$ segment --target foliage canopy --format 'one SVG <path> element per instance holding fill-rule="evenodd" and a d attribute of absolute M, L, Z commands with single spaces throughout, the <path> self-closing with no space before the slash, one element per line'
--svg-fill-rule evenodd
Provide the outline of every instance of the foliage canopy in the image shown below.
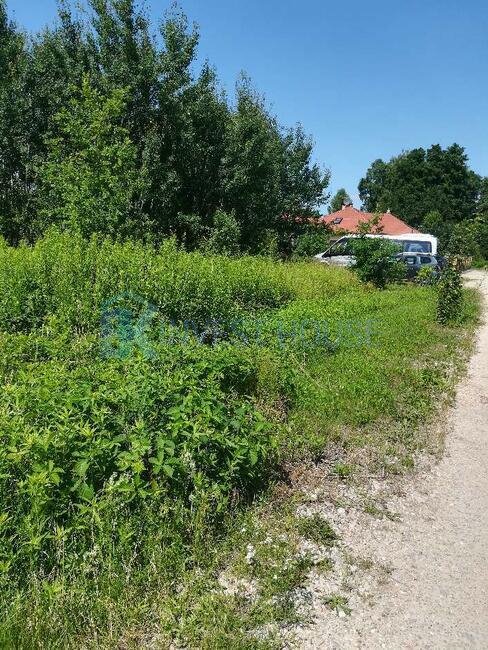
<path fill-rule="evenodd" d="M 281 242 L 282 215 L 309 216 L 326 200 L 329 175 L 312 162 L 312 141 L 301 128 L 283 129 L 245 77 L 238 82 L 236 103 L 229 101 L 219 86 L 215 71 L 206 63 L 195 73 L 199 33 L 174 6 L 162 21 L 159 40 L 153 37 L 151 23 L 138 0 L 87 0 L 77 12 L 69 1 L 61 3 L 56 24 L 29 40 L 7 16 L 4 0 L 0 0 L 0 233 L 11 243 L 37 238 L 51 223 L 74 227 L 87 235 L 96 232 L 120 236 L 149 236 L 160 239 L 171 234 L 184 237 L 186 246 L 194 247 L 211 234 L 219 210 L 234 215 L 237 250 L 259 251 L 271 228 Z M 179 224 L 188 222 L 188 214 L 201 225 L 189 238 Z"/>

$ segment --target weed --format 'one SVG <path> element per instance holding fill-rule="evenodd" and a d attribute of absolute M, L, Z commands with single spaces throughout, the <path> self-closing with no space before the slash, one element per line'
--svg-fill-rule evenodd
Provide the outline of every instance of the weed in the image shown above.
<path fill-rule="evenodd" d="M 438 294 L 437 318 L 440 323 L 445 324 L 451 321 L 458 319 L 460 315 L 463 295 L 460 273 L 454 268 L 448 267 L 443 272 L 439 281 Z"/>
<path fill-rule="evenodd" d="M 348 604 L 348 599 L 345 597 L 338 594 L 332 594 L 323 598 L 323 602 L 331 609 L 335 611 L 339 614 L 347 615 L 351 615 L 351 610 Z"/>
<path fill-rule="evenodd" d="M 333 467 L 332 470 L 335 475 L 342 479 L 346 479 L 353 474 L 354 468 L 352 465 L 346 463 L 340 462 L 336 462 Z"/>
<path fill-rule="evenodd" d="M 299 518 L 297 527 L 299 534 L 319 545 L 331 546 L 336 542 L 338 538 L 337 534 L 327 520 L 318 514 L 311 515 L 313 516 L 301 517 Z"/>
<path fill-rule="evenodd" d="M 5 647 L 132 647 L 144 645 L 199 647 L 271 648 L 277 645 L 276 633 L 263 633 L 271 623 L 297 621 L 296 594 L 306 581 L 313 561 L 299 552 L 300 535 L 325 546 L 335 542 L 335 532 L 320 517 L 297 521 L 284 500 L 263 526 L 257 525 L 258 497 L 272 482 L 278 464 L 323 455 L 332 439 L 343 447 L 334 472 L 345 479 L 360 464 L 349 459 L 349 451 L 366 451 L 378 468 L 408 466 L 419 446 L 428 442 L 428 431 L 418 432 L 418 421 L 428 419 L 437 397 L 452 385 L 454 359 L 469 341 L 465 333 L 479 311 L 472 293 L 466 293 L 458 328 L 443 328 L 435 323 L 435 293 L 431 287 L 400 286 L 380 291 L 360 285 L 351 272 L 305 263 L 282 264 L 263 258 L 227 258 L 184 253 L 170 240 L 157 249 L 138 243 L 116 243 L 100 238 L 89 240 L 53 231 L 34 246 L 0 247 L 0 489 L 3 493 L 0 520 L 0 646 Z M 256 600 L 223 593 L 217 578 L 225 568 L 239 572 L 257 584 Z M 108 341 L 105 329 L 122 320 L 127 336 Z M 260 337 L 234 336 L 236 321 Z M 111 355 L 106 343 L 119 345 Z"/>

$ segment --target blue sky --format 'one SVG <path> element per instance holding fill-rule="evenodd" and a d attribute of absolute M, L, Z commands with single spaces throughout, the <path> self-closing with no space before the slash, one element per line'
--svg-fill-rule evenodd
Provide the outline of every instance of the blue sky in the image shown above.
<path fill-rule="evenodd" d="M 446 146 L 455 141 L 465 146 L 474 170 L 488 177 L 488 3 L 484 0 L 335 0 L 181 0 L 180 4 L 191 20 L 198 22 L 201 33 L 200 56 L 216 66 L 222 84 L 230 93 L 241 70 L 248 73 L 257 89 L 264 94 L 282 124 L 291 125 L 300 122 L 315 139 L 315 160 L 332 171 L 331 192 L 344 185 L 357 203 L 357 184 L 371 162 L 378 157 L 388 159 L 405 149 L 437 143 Z M 56 0 L 6 0 L 11 13 L 25 28 L 36 31 L 53 19 L 56 8 Z M 157 22 L 169 5 L 168 0 L 146 0 L 148 9 Z"/>

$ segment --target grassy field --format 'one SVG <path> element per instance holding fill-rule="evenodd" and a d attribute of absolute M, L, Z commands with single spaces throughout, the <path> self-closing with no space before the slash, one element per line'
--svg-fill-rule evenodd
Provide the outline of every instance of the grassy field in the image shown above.
<path fill-rule="evenodd" d="M 292 593 L 305 580 L 311 561 L 297 550 L 302 537 L 334 543 L 334 532 L 322 521 L 296 522 L 291 502 L 268 511 L 269 528 L 261 515 L 286 465 L 322 458 L 331 443 L 344 452 L 335 469 L 343 476 L 365 468 L 398 473 L 413 466 L 417 450 L 430 446 L 428 421 L 439 397 L 450 391 L 461 368 L 477 313 L 476 296 L 467 293 L 459 323 L 446 329 L 435 322 L 435 294 L 433 288 L 401 285 L 381 291 L 360 284 L 350 272 L 307 263 L 281 264 L 262 258 L 231 259 L 183 253 L 170 241 L 157 251 L 141 244 L 119 244 L 52 233 L 31 248 L 0 246 L 0 493 L 0 565 L 1 599 L 0 646 L 5 647 L 168 647 L 171 642 L 193 648 L 272 648 L 278 643 L 272 624 L 296 619 Z M 253 582 L 252 595 L 222 582 L 230 574 L 240 586 Z"/>

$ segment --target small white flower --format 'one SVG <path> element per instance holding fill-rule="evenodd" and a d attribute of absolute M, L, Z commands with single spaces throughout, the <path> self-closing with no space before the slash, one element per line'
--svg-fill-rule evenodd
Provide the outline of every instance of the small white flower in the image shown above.
<path fill-rule="evenodd" d="M 256 552 L 254 547 L 250 543 L 247 547 L 246 560 L 248 564 L 252 563 L 255 557 Z"/>

